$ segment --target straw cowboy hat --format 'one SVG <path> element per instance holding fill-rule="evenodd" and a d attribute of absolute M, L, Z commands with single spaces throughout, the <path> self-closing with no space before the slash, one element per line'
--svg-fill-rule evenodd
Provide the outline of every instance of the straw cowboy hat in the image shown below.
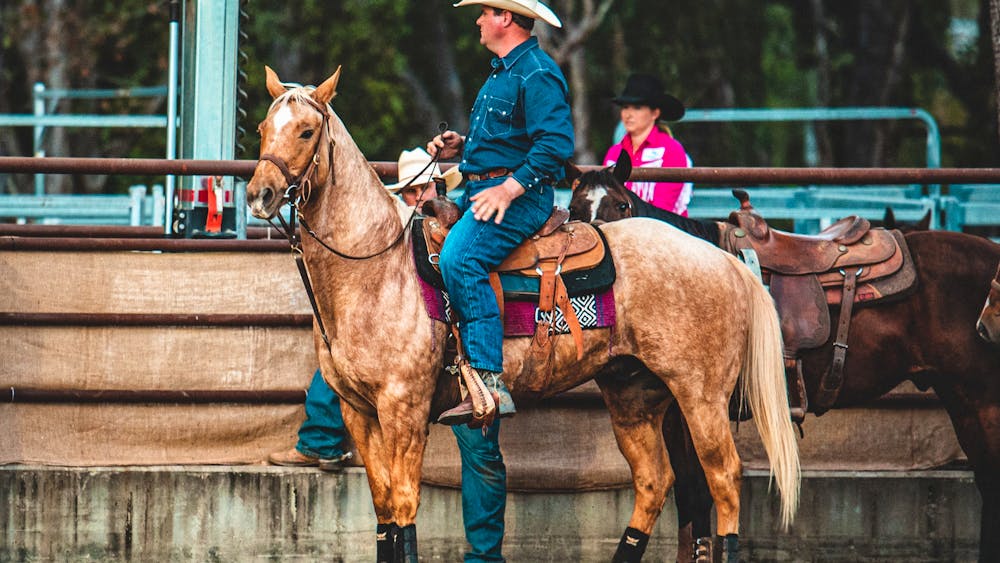
<path fill-rule="evenodd" d="M 562 28 L 561 22 L 554 12 L 546 5 L 536 0 L 462 0 L 452 6 L 456 7 L 480 4 L 495 8 L 506 10 L 535 19 L 541 19 L 556 28 Z"/>
<path fill-rule="evenodd" d="M 456 165 L 442 174 L 437 162 L 429 167 L 432 157 L 423 149 L 418 147 L 412 150 L 405 150 L 401 152 L 398 161 L 398 182 L 384 186 L 390 191 L 395 193 L 408 186 L 419 186 L 440 179 L 444 180 L 448 192 L 458 186 L 463 178 Z"/>
<path fill-rule="evenodd" d="M 654 76 L 642 74 L 633 74 L 628 77 L 625 87 L 621 94 L 612 100 L 619 105 L 632 104 L 647 105 L 661 110 L 660 119 L 668 121 L 677 121 L 685 115 L 685 108 L 682 102 L 666 92 L 660 80 Z"/>

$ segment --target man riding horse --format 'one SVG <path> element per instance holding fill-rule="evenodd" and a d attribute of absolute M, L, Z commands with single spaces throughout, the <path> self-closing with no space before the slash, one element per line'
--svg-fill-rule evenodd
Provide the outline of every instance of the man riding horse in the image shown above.
<path fill-rule="evenodd" d="M 531 33 L 536 18 L 560 28 L 559 18 L 544 4 L 531 0 L 461 0 L 456 6 L 483 4 L 477 21 L 481 43 L 495 55 L 490 74 L 475 100 L 466 137 L 447 130 L 427 144 L 428 153 L 446 159 L 462 155 L 459 167 L 468 182 L 459 204 L 464 214 L 450 230 L 438 262 L 454 311 L 460 321 L 460 370 L 470 392 L 459 405 L 443 413 L 437 421 L 452 426 L 457 439 L 468 449 L 492 454 L 497 461 L 477 472 L 463 462 L 463 512 L 467 538 L 473 549 L 466 560 L 502 560 L 503 516 L 506 498 L 505 471 L 499 445 L 499 422 L 490 424 L 495 413 L 502 417 L 515 415 L 515 406 L 503 378 L 503 326 L 500 310 L 489 277 L 490 271 L 547 221 L 554 203 L 553 183 L 563 177 L 563 162 L 574 154 L 574 135 L 566 81 L 558 65 L 542 50 Z M 473 393 L 487 391 L 493 395 L 497 413 L 486 412 L 474 425 L 487 425 L 482 434 L 457 425 L 474 422 Z M 486 480 L 483 470 L 494 477 Z"/>

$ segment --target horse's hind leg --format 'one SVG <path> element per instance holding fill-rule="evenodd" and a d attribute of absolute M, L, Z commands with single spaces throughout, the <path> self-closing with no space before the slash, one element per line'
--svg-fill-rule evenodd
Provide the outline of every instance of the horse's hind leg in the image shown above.
<path fill-rule="evenodd" d="M 664 412 L 669 400 L 669 394 L 663 384 L 643 368 L 644 374 L 628 378 L 603 377 L 598 380 L 608 408 L 614 433 L 619 447 L 631 469 L 635 499 L 632 515 L 614 556 L 613 563 L 637 562 L 641 560 L 653 528 L 663 508 L 667 492 L 673 483 L 674 476 L 669 464 L 661 428 Z"/>
<path fill-rule="evenodd" d="M 726 402 L 712 402 L 690 395 L 678 400 L 689 428 L 690 434 L 703 469 L 708 487 L 716 506 L 717 522 L 717 535 L 723 544 L 713 547 L 726 553 L 732 561 L 736 561 L 738 538 L 742 467 L 730 429 Z"/>
<path fill-rule="evenodd" d="M 706 482 L 704 474 L 690 438 L 690 433 L 677 403 L 673 402 L 667 410 L 663 425 L 663 433 L 671 465 L 676 477 L 676 481 L 673 488 L 677 510 L 678 526 L 678 546 L 676 562 L 694 561 L 695 557 L 695 539 L 711 538 L 711 518 L 712 498 Z"/>

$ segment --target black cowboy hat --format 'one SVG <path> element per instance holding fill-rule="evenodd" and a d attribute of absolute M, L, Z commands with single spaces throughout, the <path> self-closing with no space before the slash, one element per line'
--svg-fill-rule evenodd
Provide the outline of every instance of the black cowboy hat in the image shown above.
<path fill-rule="evenodd" d="M 647 105 L 661 110 L 660 120 L 677 121 L 685 115 L 685 108 L 682 102 L 666 92 L 660 80 L 653 76 L 642 74 L 632 74 L 628 78 L 624 89 L 621 94 L 612 100 L 619 105 L 631 104 Z"/>

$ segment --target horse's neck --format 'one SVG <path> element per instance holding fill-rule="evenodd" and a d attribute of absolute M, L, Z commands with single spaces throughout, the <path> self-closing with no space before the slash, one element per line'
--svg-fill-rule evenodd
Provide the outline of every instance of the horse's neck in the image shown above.
<path fill-rule="evenodd" d="M 389 246 L 400 234 L 402 212 L 395 197 L 389 194 L 370 165 L 338 118 L 333 115 L 332 137 L 334 144 L 332 170 L 329 163 L 320 167 L 322 172 L 317 178 L 323 185 L 314 190 L 315 202 L 310 202 L 302 212 L 310 227 L 323 242 L 345 254 L 361 256 L 377 252 Z M 326 153 L 321 158 L 326 159 Z"/>
<path fill-rule="evenodd" d="M 720 243 L 720 228 L 718 223 L 713 221 L 702 221 L 686 217 L 657 207 L 643 200 L 636 194 L 627 188 L 622 188 L 631 202 L 634 212 L 634 216 L 655 218 L 671 224 L 687 233 L 705 240 L 718 247 Z"/>

